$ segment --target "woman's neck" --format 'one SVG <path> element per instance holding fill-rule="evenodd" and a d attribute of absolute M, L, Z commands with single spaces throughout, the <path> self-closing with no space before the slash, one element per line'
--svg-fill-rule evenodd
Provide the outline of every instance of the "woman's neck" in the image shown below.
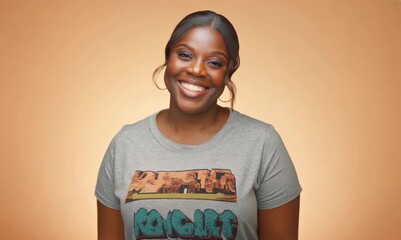
<path fill-rule="evenodd" d="M 215 107 L 201 113 L 195 114 L 190 114 L 178 111 L 171 107 L 159 113 L 157 117 L 157 123 L 160 130 L 166 137 L 175 142 L 182 144 L 194 145 L 204 143 L 214 136 L 225 124 L 228 118 L 229 114 L 228 110 L 217 105 Z"/>

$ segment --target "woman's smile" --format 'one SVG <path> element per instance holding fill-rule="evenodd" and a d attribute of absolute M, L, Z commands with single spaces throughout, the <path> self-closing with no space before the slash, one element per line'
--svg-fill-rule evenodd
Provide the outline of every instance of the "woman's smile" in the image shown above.
<path fill-rule="evenodd" d="M 180 88 L 179 88 L 182 93 L 188 97 L 193 98 L 195 98 L 201 96 L 205 94 L 207 90 L 207 88 L 181 81 L 177 82 L 179 83 Z"/>
<path fill-rule="evenodd" d="M 189 91 L 194 92 L 200 92 L 206 90 L 206 88 L 192 84 L 184 82 L 179 82 L 183 88 Z"/>

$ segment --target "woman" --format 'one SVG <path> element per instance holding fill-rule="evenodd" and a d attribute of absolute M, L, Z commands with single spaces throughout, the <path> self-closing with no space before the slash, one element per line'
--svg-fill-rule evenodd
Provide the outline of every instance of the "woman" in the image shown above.
<path fill-rule="evenodd" d="M 165 48 L 165 64 L 154 71 L 154 79 L 165 66 L 164 82 L 170 94 L 170 107 L 134 124 L 124 126 L 112 141 L 105 155 L 99 173 L 96 191 L 98 210 L 98 239 L 189 239 L 297 239 L 298 229 L 300 187 L 294 167 L 281 139 L 272 126 L 249 117 L 231 109 L 221 107 L 216 103 L 226 87 L 230 90 L 232 107 L 235 97 L 235 87 L 230 78 L 239 66 L 239 48 L 238 37 L 232 24 L 223 16 L 210 11 L 199 11 L 186 16 L 175 28 Z"/>

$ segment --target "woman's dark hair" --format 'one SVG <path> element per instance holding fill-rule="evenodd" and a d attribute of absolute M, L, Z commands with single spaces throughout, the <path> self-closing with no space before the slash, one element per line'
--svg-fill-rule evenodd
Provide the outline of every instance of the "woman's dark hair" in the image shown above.
<path fill-rule="evenodd" d="M 220 32 L 224 40 L 229 55 L 228 76 L 225 80 L 225 84 L 229 90 L 231 95 L 231 108 L 234 105 L 236 90 L 235 86 L 231 79 L 231 77 L 238 68 L 240 64 L 239 51 L 239 42 L 237 34 L 233 26 L 229 20 L 223 16 L 212 11 L 207 10 L 203 11 L 198 11 L 190 14 L 183 18 L 174 29 L 170 38 L 165 48 L 165 63 L 157 68 L 153 73 L 153 80 L 157 87 L 156 80 L 157 76 L 163 69 L 166 65 L 169 59 L 172 47 L 190 30 L 196 27 L 210 27 Z"/>

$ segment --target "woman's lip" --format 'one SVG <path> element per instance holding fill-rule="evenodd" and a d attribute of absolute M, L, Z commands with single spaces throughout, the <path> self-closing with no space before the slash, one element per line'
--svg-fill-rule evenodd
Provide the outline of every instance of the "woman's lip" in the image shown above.
<path fill-rule="evenodd" d="M 193 98 L 200 96 L 206 93 L 206 92 L 208 88 L 202 87 L 198 85 L 197 85 L 182 81 L 178 81 L 179 88 L 182 93 L 187 96 Z"/>

